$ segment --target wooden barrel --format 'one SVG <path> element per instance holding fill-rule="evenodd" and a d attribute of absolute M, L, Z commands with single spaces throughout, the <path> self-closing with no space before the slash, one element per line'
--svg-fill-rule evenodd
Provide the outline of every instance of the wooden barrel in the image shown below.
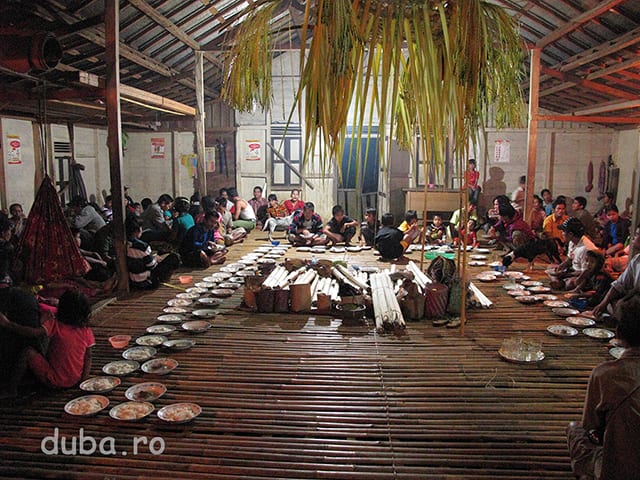
<path fill-rule="evenodd" d="M 424 314 L 425 318 L 439 318 L 445 316 L 448 302 L 448 288 L 446 285 L 438 283 L 434 283 L 432 284 L 428 284 L 425 289 L 425 303 Z"/>

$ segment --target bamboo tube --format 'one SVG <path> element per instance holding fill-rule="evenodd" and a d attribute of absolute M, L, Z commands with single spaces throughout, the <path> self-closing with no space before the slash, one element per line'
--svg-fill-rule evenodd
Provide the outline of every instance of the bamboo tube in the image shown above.
<path fill-rule="evenodd" d="M 357 285 L 361 290 L 365 291 L 368 289 L 368 285 L 360 280 L 355 276 L 350 273 L 347 268 L 341 265 L 336 265 L 336 267 L 344 276 L 344 277 L 348 279 L 350 283 Z"/>

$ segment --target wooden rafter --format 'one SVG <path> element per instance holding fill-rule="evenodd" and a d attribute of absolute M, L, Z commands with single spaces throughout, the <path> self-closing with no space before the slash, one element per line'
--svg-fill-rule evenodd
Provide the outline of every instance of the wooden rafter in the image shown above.
<path fill-rule="evenodd" d="M 591 90 L 599 92 L 609 96 L 632 100 L 637 98 L 636 94 L 615 88 L 596 82 L 578 77 L 578 76 L 563 72 L 547 67 L 542 67 L 541 71 L 545 74 L 565 82 L 561 85 L 562 89 L 574 86 L 579 86 L 587 88 Z M 556 87 L 554 88 L 548 90 L 554 92 L 560 91 L 560 87 Z"/>

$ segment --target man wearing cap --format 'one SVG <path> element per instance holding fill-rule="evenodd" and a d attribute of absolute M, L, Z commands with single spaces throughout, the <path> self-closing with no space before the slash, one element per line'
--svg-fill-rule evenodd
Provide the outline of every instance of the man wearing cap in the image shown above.
<path fill-rule="evenodd" d="M 566 259 L 559 265 L 549 273 L 551 280 L 551 287 L 559 290 L 575 288 L 575 283 L 578 276 L 587 268 L 586 261 L 586 254 L 588 250 L 599 250 L 596 246 L 585 233 L 584 226 L 581 221 L 574 217 L 569 217 L 558 227 L 561 231 L 565 245 L 568 245 L 568 254 Z"/>

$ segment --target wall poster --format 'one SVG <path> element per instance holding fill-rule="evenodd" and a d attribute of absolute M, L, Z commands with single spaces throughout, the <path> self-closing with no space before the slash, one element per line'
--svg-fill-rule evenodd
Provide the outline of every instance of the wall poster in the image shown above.
<path fill-rule="evenodd" d="M 151 138 L 151 159 L 165 159 L 165 139 L 161 137 L 159 138 Z"/>
<path fill-rule="evenodd" d="M 509 163 L 510 159 L 510 140 L 504 140 L 496 139 L 495 142 L 495 146 L 494 163 Z"/>
<path fill-rule="evenodd" d="M 250 161 L 260 161 L 262 158 L 262 144 L 261 140 L 253 139 L 246 139 L 245 142 L 245 152 L 244 156 L 245 160 Z"/>
<path fill-rule="evenodd" d="M 21 140 L 19 135 L 11 134 L 7 134 L 7 146 L 6 150 L 7 154 L 7 163 L 10 165 L 18 165 L 22 164 L 21 151 Z"/>

